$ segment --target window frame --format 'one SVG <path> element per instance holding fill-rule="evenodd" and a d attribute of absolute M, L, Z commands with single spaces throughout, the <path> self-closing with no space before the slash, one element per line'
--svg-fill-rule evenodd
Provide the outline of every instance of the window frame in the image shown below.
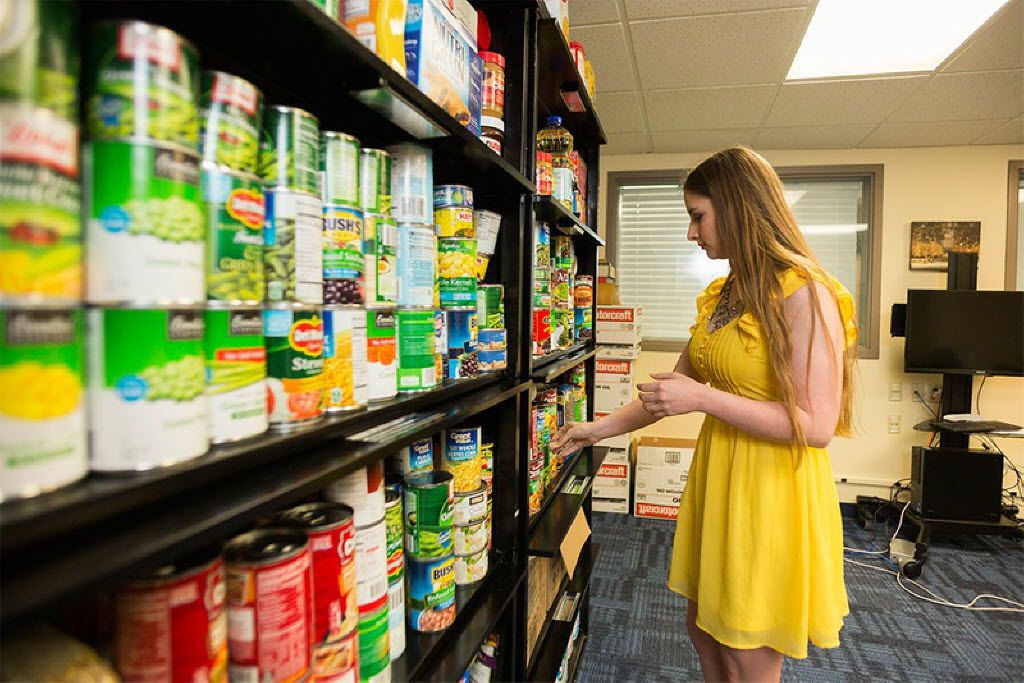
<path fill-rule="evenodd" d="M 868 178 L 870 206 L 867 217 L 870 258 L 868 278 L 868 312 L 864 343 L 858 345 L 858 356 L 863 359 L 879 359 L 881 311 L 881 271 L 884 186 L 884 164 L 851 164 L 841 165 L 776 166 L 776 170 L 783 179 L 796 179 Z M 606 215 L 607 235 L 606 258 L 617 267 L 619 258 L 618 223 L 618 208 L 621 185 L 650 182 L 654 183 L 681 182 L 687 169 L 675 168 L 653 171 L 610 171 L 607 175 L 607 194 Z M 658 339 L 643 337 L 643 349 L 650 351 L 662 351 L 681 352 L 681 342 L 677 340 Z"/>
<path fill-rule="evenodd" d="M 1021 170 L 1024 170 L 1024 160 L 1011 159 L 1008 164 L 1007 219 L 1007 230 L 1005 246 L 1005 258 L 1004 289 L 1008 291 L 1016 291 L 1017 284 L 1016 279 L 1018 239 L 1020 239 L 1018 221 L 1019 204 L 1018 197 Z"/>

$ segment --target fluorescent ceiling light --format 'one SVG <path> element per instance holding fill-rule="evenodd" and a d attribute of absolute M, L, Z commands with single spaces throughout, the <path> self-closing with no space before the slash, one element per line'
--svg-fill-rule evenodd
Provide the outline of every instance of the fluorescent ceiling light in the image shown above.
<path fill-rule="evenodd" d="M 878 74 L 932 71 L 1004 4 L 1007 0 L 820 0 L 787 76 L 787 80 Z"/>

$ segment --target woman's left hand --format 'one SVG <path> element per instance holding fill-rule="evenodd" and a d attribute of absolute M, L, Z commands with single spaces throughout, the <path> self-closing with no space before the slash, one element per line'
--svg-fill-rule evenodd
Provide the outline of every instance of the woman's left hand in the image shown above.
<path fill-rule="evenodd" d="M 656 381 L 638 384 L 639 397 L 645 410 L 653 416 L 658 418 L 689 413 L 701 410 L 701 403 L 706 386 L 683 374 L 673 372 L 669 373 L 655 373 L 650 376 Z"/>

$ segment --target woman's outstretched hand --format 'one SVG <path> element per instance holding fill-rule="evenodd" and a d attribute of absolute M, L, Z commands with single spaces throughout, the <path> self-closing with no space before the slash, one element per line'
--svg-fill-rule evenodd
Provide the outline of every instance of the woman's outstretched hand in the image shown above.
<path fill-rule="evenodd" d="M 561 456 L 566 456 L 583 448 L 594 445 L 600 440 L 595 434 L 595 423 L 577 422 L 562 427 L 554 436 L 551 443 L 552 448 Z"/>
<path fill-rule="evenodd" d="M 656 381 L 638 384 L 639 398 L 645 410 L 653 416 L 658 418 L 689 413 L 701 410 L 701 403 L 706 387 L 686 375 L 674 372 L 668 373 L 654 373 L 650 376 Z"/>

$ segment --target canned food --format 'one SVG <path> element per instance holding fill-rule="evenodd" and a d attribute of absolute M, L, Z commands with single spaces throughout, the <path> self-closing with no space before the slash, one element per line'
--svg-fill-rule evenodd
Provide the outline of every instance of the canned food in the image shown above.
<path fill-rule="evenodd" d="M 489 496 L 487 506 L 487 514 L 485 522 L 487 537 L 487 548 L 488 550 L 492 549 L 493 545 L 493 499 Z M 488 490 L 490 490 L 490 479 L 487 480 Z"/>
<path fill-rule="evenodd" d="M 551 249 L 555 268 L 571 269 L 574 256 L 574 250 L 571 236 L 559 235 L 550 239 L 552 244 Z"/>
<path fill-rule="evenodd" d="M 323 269 L 322 246 L 323 216 L 320 201 L 315 195 L 286 189 L 268 189 L 265 194 L 266 214 L 264 229 L 264 262 L 267 303 L 292 302 L 317 305 L 323 303 Z"/>
<path fill-rule="evenodd" d="M 229 618 L 228 635 L 230 659 L 230 679 L 235 680 L 299 681 L 310 673 L 313 635 L 311 554 L 306 536 L 302 531 L 293 529 L 267 528 L 249 532 L 236 537 L 227 543 L 224 550 Z"/>
<path fill-rule="evenodd" d="M 402 475 L 433 469 L 433 441 L 430 437 L 413 443 L 409 446 L 403 448 L 393 456 L 389 457 L 389 463 Z"/>
<path fill-rule="evenodd" d="M 477 354 L 478 372 L 486 372 L 502 370 L 507 369 L 507 351 L 504 347 L 496 350 L 489 350 L 481 349 Z"/>
<path fill-rule="evenodd" d="M 342 673 L 352 663 L 334 657 L 344 636 L 354 631 L 358 624 L 358 609 L 356 592 L 355 539 L 354 514 L 351 507 L 334 503 L 318 502 L 302 505 L 282 512 L 275 517 L 275 525 L 301 530 L 308 538 L 311 553 L 313 613 L 314 675 L 326 677 Z"/>
<path fill-rule="evenodd" d="M 290 307 L 286 308 L 271 308 L 264 311 L 264 333 L 267 352 L 268 389 L 267 393 L 269 424 L 276 429 L 283 430 L 320 419 L 322 411 L 323 375 L 323 321 L 318 307 Z"/>
<path fill-rule="evenodd" d="M 578 307 L 574 309 L 574 323 L 575 337 L 578 341 L 583 342 L 590 341 L 593 337 L 593 309 L 590 307 Z"/>
<path fill-rule="evenodd" d="M 543 502 L 545 466 L 543 457 L 531 459 L 529 464 L 528 479 L 529 513 L 531 516 L 539 512 Z"/>
<path fill-rule="evenodd" d="M 404 535 L 402 505 L 402 497 L 397 491 L 385 491 L 385 525 L 386 529 L 387 573 L 389 585 L 402 582 L 404 575 L 404 554 L 403 549 Z"/>
<path fill-rule="evenodd" d="M 478 285 L 477 305 L 478 317 L 478 325 L 482 328 L 496 329 L 505 327 L 504 289 L 502 285 Z"/>
<path fill-rule="evenodd" d="M 486 276 L 489 263 L 489 258 L 490 257 L 478 254 L 477 259 L 476 278 L 477 276 L 478 286 L 486 280 Z"/>
<path fill-rule="evenodd" d="M 474 223 L 476 236 L 478 240 L 478 255 L 492 256 L 496 250 L 496 245 L 501 223 L 501 218 L 500 214 L 490 211 L 478 209 L 474 211 Z"/>
<path fill-rule="evenodd" d="M 551 344 L 551 308 L 546 308 L 538 309 L 534 308 L 532 316 L 532 342 L 533 356 L 541 356 L 550 354 L 552 349 Z"/>
<path fill-rule="evenodd" d="M 564 309 L 570 308 L 572 299 L 571 292 L 571 277 L 568 268 L 556 268 L 551 271 L 551 291 L 553 307 Z"/>
<path fill-rule="evenodd" d="M 140 143 L 169 143 L 193 152 L 198 150 L 197 106 L 199 85 L 196 50 L 186 41 L 169 29 L 136 21 L 94 23 L 90 28 L 88 46 L 85 60 L 86 128 L 92 140 L 130 140 Z"/>
<path fill-rule="evenodd" d="M 409 624 L 413 630 L 421 632 L 435 632 L 443 630 L 454 622 L 455 614 L 455 596 L 454 557 L 448 553 L 445 557 L 421 560 L 410 558 L 408 570 L 408 604 Z"/>
<path fill-rule="evenodd" d="M 433 207 L 437 209 L 445 207 L 465 207 L 472 209 L 474 201 L 473 192 L 472 188 L 465 185 L 452 185 L 436 185 L 433 190 Z"/>
<path fill-rule="evenodd" d="M 575 280 L 574 293 L 574 306 L 578 308 L 590 308 L 593 304 L 593 296 L 594 292 L 593 285 L 593 276 L 583 274 L 577 276 Z"/>
<path fill-rule="evenodd" d="M 208 309 L 205 313 L 206 390 L 209 413 L 210 441 L 215 444 L 235 441 L 263 433 L 268 428 L 266 379 L 267 375 L 266 351 L 263 334 L 263 314 L 259 308 L 242 309 Z"/>
<path fill-rule="evenodd" d="M 386 603 L 372 611 L 361 612 L 358 630 L 359 654 L 358 661 L 359 681 L 390 681 L 389 628 L 389 619 L 388 608 Z"/>
<path fill-rule="evenodd" d="M 484 486 L 480 485 L 473 490 L 455 493 L 454 522 L 457 527 L 482 521 L 486 515 L 488 497 Z"/>
<path fill-rule="evenodd" d="M 455 581 L 457 585 L 469 585 L 477 582 L 481 580 L 486 576 L 488 568 L 488 549 L 485 542 L 485 546 L 475 553 L 464 555 L 456 555 L 455 559 Z"/>
<path fill-rule="evenodd" d="M 434 220 L 438 236 L 443 237 L 457 237 L 475 239 L 476 235 L 474 227 L 472 209 L 467 207 L 444 207 L 434 209 Z"/>
<path fill-rule="evenodd" d="M 458 492 L 468 492 L 478 489 L 480 482 L 480 477 L 482 464 L 480 456 L 481 428 L 462 428 L 445 430 L 442 437 L 443 452 L 442 465 L 443 469 L 453 475 L 454 481 L 454 490 Z"/>
<path fill-rule="evenodd" d="M 440 238 L 438 242 L 440 305 L 445 308 L 468 306 L 475 307 L 477 302 L 476 255 L 477 241 L 473 239 L 451 238 Z"/>
<path fill-rule="evenodd" d="M 325 205 L 343 205 L 360 208 L 360 144 L 356 138 L 345 133 L 334 131 L 324 131 L 320 138 L 320 171 L 321 199 Z"/>
<path fill-rule="evenodd" d="M 445 472 L 428 471 L 407 475 L 404 480 L 405 547 L 408 558 L 436 558 L 450 555 L 452 551 L 452 530 L 454 495 L 452 474 Z"/>
<path fill-rule="evenodd" d="M 143 470 L 170 464 L 203 454 L 207 450 L 209 439 L 203 351 L 204 325 L 203 311 L 199 309 L 89 309 L 87 315 L 90 438 L 92 470 L 107 472 Z"/>
<path fill-rule="evenodd" d="M 398 263 L 398 302 L 400 306 L 413 307 L 430 307 L 433 301 L 437 247 L 436 237 L 431 226 L 411 225 L 403 224 L 398 227 L 399 240 Z"/>
<path fill-rule="evenodd" d="M 480 329 L 478 332 L 478 349 L 481 351 L 490 351 L 505 350 L 507 347 L 507 330 L 503 329 Z"/>
<path fill-rule="evenodd" d="M 454 525 L 453 543 L 456 556 L 474 554 L 487 547 L 487 536 L 485 524 L 485 519 L 463 525 Z"/>
<path fill-rule="evenodd" d="M 55 309 L 51 310 L 0 310 L 0 458 L 0 499 L 35 495 L 82 478 L 87 470 L 83 334 L 82 314 L 79 309 Z"/>
<path fill-rule="evenodd" d="M 398 297 L 398 271 L 396 261 L 399 243 L 398 227 L 394 220 L 385 216 L 366 214 L 364 218 L 364 241 L 363 248 L 365 263 L 365 297 L 368 305 L 395 305 Z"/>
<path fill-rule="evenodd" d="M 550 295 L 553 277 L 551 268 L 546 266 L 537 266 L 534 268 L 533 293 L 546 294 Z"/>
<path fill-rule="evenodd" d="M 334 413 L 362 408 L 367 405 L 366 314 L 362 308 L 324 307 L 324 345 L 323 349 L 324 363 L 324 404 L 326 413 Z"/>
<path fill-rule="evenodd" d="M 392 166 L 391 155 L 384 150 L 364 148 L 359 151 L 360 159 L 360 183 L 361 205 L 365 212 L 383 215 L 390 215 L 392 208 L 392 191 L 391 186 Z"/>
<path fill-rule="evenodd" d="M 313 672 L 310 681 L 328 683 L 340 683 L 345 682 L 354 683 L 358 678 L 359 629 L 355 627 L 340 638 L 329 642 L 316 645 L 313 650 Z"/>
<path fill-rule="evenodd" d="M 479 352 L 475 350 L 470 352 L 464 352 L 457 356 L 450 356 L 448 360 L 448 367 L 446 377 L 453 379 L 470 379 L 478 376 L 480 369 Z"/>
<path fill-rule="evenodd" d="M 324 491 L 325 497 L 330 501 L 350 506 L 354 511 L 354 522 L 357 528 L 365 528 L 382 521 L 385 515 L 385 502 L 383 464 L 380 460 L 346 474 L 328 485 Z"/>
<path fill-rule="evenodd" d="M 389 585 L 388 591 L 389 643 L 390 658 L 393 663 L 404 653 L 406 643 L 405 586 L 404 580 L 399 580 Z"/>
<path fill-rule="evenodd" d="M 563 350 L 571 348 L 574 343 L 574 312 L 572 309 L 554 308 L 551 311 L 551 350 Z"/>
<path fill-rule="evenodd" d="M 258 173 L 269 188 L 283 188 L 304 192 L 319 197 L 320 145 L 319 124 L 317 119 L 307 112 L 297 108 L 280 106 L 264 107 L 259 157 Z"/>
<path fill-rule="evenodd" d="M 43 2 L 39 0 L 28 0 L 9 4 L 5 9 L 5 25 L 9 30 L 5 34 L 2 60 L 3 74 L 3 98 L 6 104 L 30 104 L 44 109 L 65 120 L 78 121 L 78 67 L 79 53 L 78 34 L 79 24 L 75 4 L 70 2 Z"/>
<path fill-rule="evenodd" d="M 200 151 L 204 162 L 253 175 L 257 168 L 262 111 L 260 91 L 250 82 L 237 76 L 218 71 L 203 71 L 201 75 L 202 91 L 199 114 Z"/>
<path fill-rule="evenodd" d="M 483 121 L 484 117 L 481 117 L 481 130 L 480 139 L 493 151 L 500 156 L 502 154 L 502 150 L 504 139 L 504 121 L 501 126 L 493 125 L 487 125 L 487 123 L 495 124 L 500 123 L 497 119 L 491 119 L 487 122 Z"/>
<path fill-rule="evenodd" d="M 551 252 L 550 241 L 550 226 L 545 222 L 541 221 L 537 221 L 535 225 L 534 234 L 535 253 L 534 254 L 534 266 L 544 268 L 550 267 Z"/>
<path fill-rule="evenodd" d="M 382 518 L 373 524 L 365 527 L 356 527 L 356 538 L 357 598 L 361 617 L 366 614 L 387 607 L 387 545 L 385 520 Z"/>
<path fill-rule="evenodd" d="M 398 309 L 397 314 L 397 335 L 398 354 L 397 387 L 399 392 L 418 392 L 436 388 L 438 381 L 435 364 L 434 313 L 429 307 L 421 309 Z"/>
<path fill-rule="evenodd" d="M 453 378 L 462 378 L 475 376 L 476 372 L 478 335 L 476 310 L 450 310 L 446 312 L 449 367 L 449 376 Z"/>
<path fill-rule="evenodd" d="M 231 304 L 263 304 L 265 291 L 263 253 L 265 212 L 265 201 L 260 182 L 255 176 L 218 168 L 204 167 L 202 188 L 207 218 L 206 243 L 206 274 L 207 296 L 209 300 Z"/>
<path fill-rule="evenodd" d="M 185 560 L 180 564 L 161 567 L 151 575 L 120 586 L 115 597 L 115 661 L 118 672 L 125 681 L 163 680 L 168 681 L 188 681 L 201 680 L 226 682 L 228 678 L 228 626 L 224 605 L 226 594 L 224 563 L 218 552 L 207 552 Z"/>
<path fill-rule="evenodd" d="M 198 157 L 192 152 L 166 146 L 128 142 L 100 141 L 85 144 L 82 149 L 86 181 L 89 190 L 83 212 L 87 221 L 87 296 L 90 303 L 157 302 L 196 303 L 205 300 L 203 253 L 206 234 L 206 219 L 200 192 L 200 171 Z"/>
<path fill-rule="evenodd" d="M 410 143 L 403 143 L 388 148 L 392 158 L 391 186 L 392 190 L 392 215 L 400 222 L 431 224 L 433 204 L 433 175 L 432 152 L 428 148 Z"/>
<path fill-rule="evenodd" d="M 448 312 L 437 308 L 434 312 L 434 325 L 435 347 L 435 352 L 439 354 L 448 353 Z"/>
<path fill-rule="evenodd" d="M 364 270 L 366 265 L 363 252 L 364 244 L 363 240 L 364 224 L 362 211 L 350 206 L 324 204 L 323 209 L 322 260 L 324 287 L 323 295 L 325 304 L 352 305 L 363 305 L 365 300 L 364 283 Z"/>
<path fill-rule="evenodd" d="M 368 399 L 372 401 L 393 398 L 397 393 L 397 371 L 396 314 L 394 309 L 367 309 L 366 314 L 367 345 L 366 354 L 367 359 Z"/>
<path fill-rule="evenodd" d="M 480 445 L 480 453 L 482 461 L 482 468 L 484 472 L 491 473 L 493 469 L 493 452 L 494 446 L 493 442 L 482 442 Z"/>

